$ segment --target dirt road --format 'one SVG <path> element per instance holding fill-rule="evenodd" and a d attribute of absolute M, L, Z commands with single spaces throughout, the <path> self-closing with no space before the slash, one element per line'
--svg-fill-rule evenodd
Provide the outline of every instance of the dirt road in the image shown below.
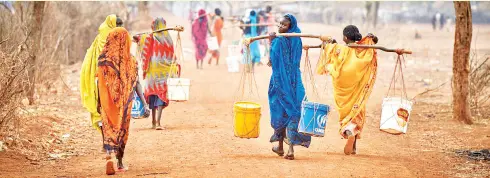
<path fill-rule="evenodd" d="M 358 155 L 346 157 L 343 153 L 344 142 L 337 133 L 338 125 L 335 110 L 328 120 L 325 138 L 313 138 L 310 149 L 296 147 L 296 160 L 290 161 L 277 156 L 270 151 L 272 144 L 268 142 L 272 131 L 270 124 L 267 97 L 267 88 L 271 72 L 269 67 L 263 66 L 256 69 L 256 78 L 261 96 L 255 100 L 262 105 L 261 133 L 258 139 L 241 139 L 233 137 L 232 122 L 232 108 L 234 95 L 238 85 L 240 73 L 227 73 L 224 52 L 219 66 L 204 66 L 204 70 L 196 70 L 192 54 L 185 60 L 182 77 L 192 79 L 191 98 L 188 102 L 173 103 L 164 111 L 163 124 L 167 130 L 159 131 L 151 130 L 151 119 L 135 119 L 131 121 L 130 137 L 126 150 L 125 163 L 129 166 L 129 171 L 116 176 L 131 177 L 141 176 L 152 177 L 489 177 L 490 164 L 472 161 L 454 156 L 454 149 L 478 149 L 490 147 L 490 126 L 488 120 L 478 120 L 476 125 L 462 126 L 451 119 L 447 87 L 422 98 L 414 106 L 408 134 L 404 135 L 390 135 L 379 131 L 380 105 L 385 94 L 394 63 L 393 54 L 380 53 L 379 76 L 368 105 L 368 120 L 363 133 L 363 138 L 358 145 Z M 58 108 L 60 121 L 53 121 L 75 129 L 66 131 L 72 134 L 74 141 L 65 143 L 76 149 L 85 149 L 87 154 L 74 156 L 70 159 L 58 159 L 34 163 L 22 156 L 8 152 L 0 155 L 0 177 L 33 176 L 49 177 L 54 176 L 98 177 L 104 175 L 104 163 L 100 135 L 88 126 L 88 114 L 80 105 L 77 89 L 80 63 L 67 67 L 64 77 L 72 90 L 45 97 L 50 108 Z M 419 25 L 424 38 L 418 41 L 412 40 L 412 30 L 406 26 L 401 26 L 379 30 L 380 44 L 411 48 L 415 53 L 409 60 L 407 68 L 407 82 L 410 97 L 426 88 L 418 79 L 430 77 L 435 83 L 441 83 L 448 79 L 448 74 L 451 70 L 452 32 L 440 33 L 432 32 L 429 26 Z M 340 39 L 341 26 L 336 27 L 317 24 L 300 24 L 305 33 L 329 33 Z M 333 104 L 330 88 L 321 93 L 323 103 Z M 489 32 L 480 37 L 479 47 L 488 51 L 490 46 L 483 43 L 490 39 Z M 316 76 L 320 87 L 331 86 L 328 77 Z M 192 49 L 189 33 L 183 35 L 183 47 Z M 31 128 L 35 133 L 44 134 L 42 124 Z M 389 30 L 398 30 L 399 36 L 388 35 Z M 172 17 L 166 21 L 178 23 L 179 18 Z M 235 38 L 237 34 L 227 32 L 228 39 Z M 431 60 L 437 60 L 439 64 L 425 65 Z M 432 53 L 423 53 L 428 44 Z M 65 123 L 61 120 L 70 118 L 75 122 Z M 36 123 L 48 118 L 37 117 Z M 315 44 L 314 40 L 305 40 L 305 43 Z M 311 51 L 312 59 L 319 53 Z M 53 100 L 55 104 L 49 104 L 48 100 Z"/>

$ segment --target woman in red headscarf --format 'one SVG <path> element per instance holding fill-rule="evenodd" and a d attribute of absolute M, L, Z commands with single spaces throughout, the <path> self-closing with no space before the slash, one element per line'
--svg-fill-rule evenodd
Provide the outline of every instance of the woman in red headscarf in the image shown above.
<path fill-rule="evenodd" d="M 208 28 L 206 12 L 203 8 L 198 11 L 198 19 L 194 20 L 193 24 L 192 25 L 192 38 L 195 45 L 195 47 L 196 65 L 198 69 L 202 69 L 203 67 L 203 60 L 207 53 L 208 47 L 206 40 L 207 34 L 209 30 Z M 199 68 L 199 64 L 200 62 L 200 66 Z"/>

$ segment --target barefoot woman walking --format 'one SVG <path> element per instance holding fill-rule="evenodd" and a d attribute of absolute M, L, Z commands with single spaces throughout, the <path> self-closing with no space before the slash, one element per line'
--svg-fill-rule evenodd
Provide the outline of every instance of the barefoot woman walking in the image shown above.
<path fill-rule="evenodd" d="M 198 18 L 193 21 L 192 28 L 192 39 L 194 43 L 195 47 L 195 51 L 196 65 L 197 69 L 203 69 L 203 61 L 206 55 L 208 50 L 208 46 L 206 40 L 208 32 L 208 20 L 206 15 L 206 11 L 204 9 L 200 9 L 198 12 Z"/>
<path fill-rule="evenodd" d="M 133 36 L 134 41 L 138 42 L 138 53 L 143 65 L 143 78 L 146 82 L 144 93 L 146 101 L 148 101 L 149 107 L 152 111 L 152 129 L 162 130 L 161 121 L 163 111 L 169 104 L 169 100 L 167 96 L 168 88 L 167 79 L 170 77 L 177 77 L 177 75 L 180 71 L 180 66 L 175 63 L 173 41 L 168 31 L 160 31 L 162 32 L 157 32 L 140 36 Z M 155 31 L 167 28 L 166 26 L 166 22 L 167 21 L 160 17 L 154 20 L 151 26 L 151 30 Z"/>
<path fill-rule="evenodd" d="M 347 139 L 344 151 L 345 155 L 356 154 L 356 142 L 360 137 L 366 119 L 365 108 L 366 102 L 370 95 L 376 78 L 377 70 L 377 57 L 375 49 L 363 48 L 352 48 L 337 44 L 327 44 L 325 48 L 324 57 L 319 62 L 317 73 L 322 74 L 330 74 L 333 80 L 334 96 L 336 107 L 339 114 L 340 133 L 342 137 Z M 349 25 L 344 28 L 343 33 L 343 41 L 347 44 L 354 44 L 371 45 L 376 44 L 378 40 L 376 36 L 370 34 L 363 39 L 357 27 L 353 25 Z"/>

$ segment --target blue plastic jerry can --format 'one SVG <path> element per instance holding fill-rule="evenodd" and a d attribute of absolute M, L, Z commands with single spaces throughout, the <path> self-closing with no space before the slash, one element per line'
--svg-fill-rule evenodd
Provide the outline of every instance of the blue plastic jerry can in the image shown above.
<path fill-rule="evenodd" d="M 143 116 L 144 114 L 144 103 L 143 105 L 142 101 L 135 91 L 133 94 L 133 101 L 131 113 L 131 117 L 134 118 L 139 118 Z"/>

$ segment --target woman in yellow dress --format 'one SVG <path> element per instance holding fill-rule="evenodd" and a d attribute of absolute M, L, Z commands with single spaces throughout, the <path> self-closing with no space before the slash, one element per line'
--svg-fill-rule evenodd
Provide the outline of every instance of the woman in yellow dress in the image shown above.
<path fill-rule="evenodd" d="M 97 67 L 97 63 L 99 56 L 105 45 L 107 41 L 107 37 L 110 31 L 116 27 L 119 27 L 123 25 L 122 20 L 117 17 L 117 16 L 113 14 L 106 17 L 105 21 L 100 25 L 98 30 L 99 34 L 95 38 L 92 44 L 89 49 L 88 49 L 83 62 L 80 77 L 80 90 L 82 105 L 90 112 L 91 116 L 91 123 L 94 128 L 101 131 L 101 120 L 100 113 L 98 110 L 98 96 L 96 80 Z"/>
<path fill-rule="evenodd" d="M 377 70 L 377 59 L 376 50 L 369 48 L 354 48 L 334 43 L 329 43 L 324 48 L 324 52 L 318 64 L 317 71 L 318 74 L 330 74 L 333 80 L 334 96 L 335 104 L 340 116 L 339 120 L 340 128 L 339 132 L 343 138 L 347 138 L 347 142 L 344 148 L 345 155 L 356 154 L 356 140 L 360 138 L 363 127 L 366 119 L 365 108 L 366 102 L 369 97 L 376 78 Z M 353 25 L 349 25 L 344 28 L 343 33 L 343 41 L 347 44 L 372 45 L 377 43 L 378 38 L 371 34 L 363 38 L 357 27 Z"/>

